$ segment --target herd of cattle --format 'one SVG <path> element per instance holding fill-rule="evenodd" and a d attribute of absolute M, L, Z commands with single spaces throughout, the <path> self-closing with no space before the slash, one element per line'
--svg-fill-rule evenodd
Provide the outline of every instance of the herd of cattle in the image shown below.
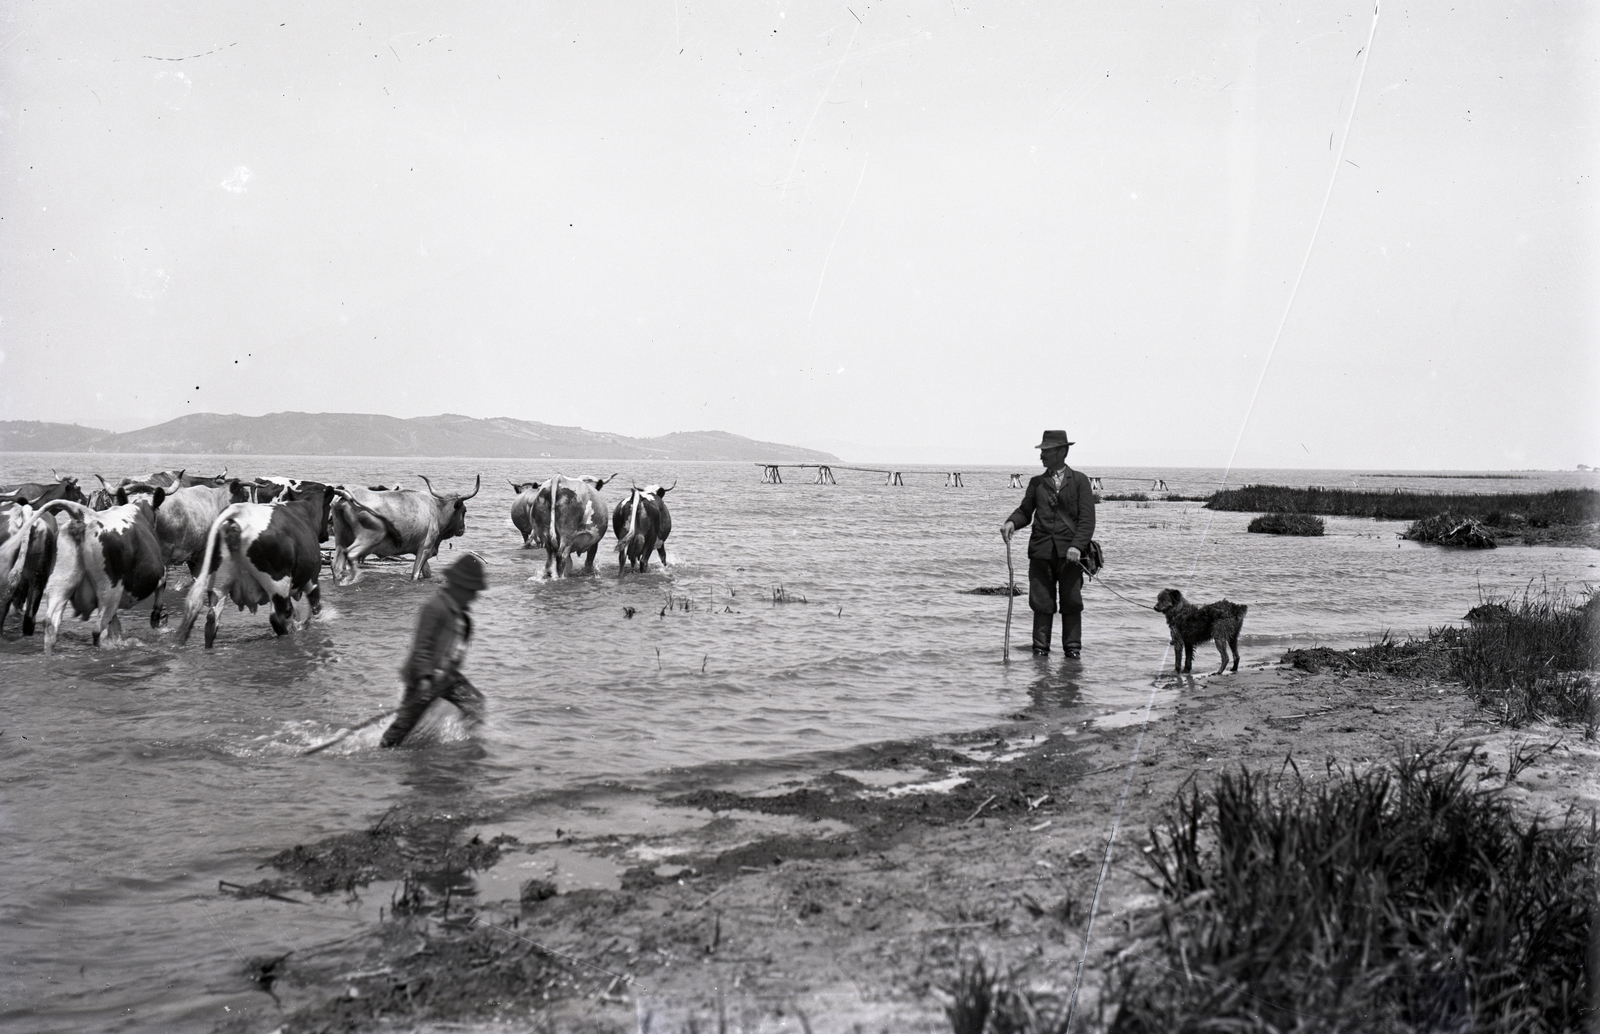
<path fill-rule="evenodd" d="M 32 635 L 42 612 L 45 650 L 51 652 L 68 606 L 79 619 L 91 619 L 94 644 L 121 636 L 119 612 L 149 597 L 152 628 L 164 621 L 163 595 L 170 565 L 185 565 L 194 579 L 176 635 L 184 643 L 201 613 L 205 612 L 205 645 L 212 647 L 223 606 L 230 600 L 241 610 L 271 604 L 270 625 L 279 636 L 288 632 L 300 600 L 308 604 L 302 628 L 321 610 L 319 577 L 324 562 L 330 564 L 335 585 L 353 584 L 366 557 L 413 556 L 411 579 L 425 579 L 442 542 L 465 533 L 466 502 L 479 493 L 481 475 L 470 494 L 438 493 L 423 475 L 426 491 L 383 486 L 350 487 L 288 477 L 194 476 L 178 469 L 107 484 L 86 495 L 74 477 L 0 487 L 0 630 L 15 604 L 25 635 Z M 511 518 L 526 547 L 546 549 L 545 576 L 568 574 L 580 554 L 589 573 L 609 523 L 615 536 L 619 571 L 646 571 L 652 551 L 666 564 L 666 541 L 672 526 L 664 495 L 676 485 L 635 487 L 613 506 L 600 493 L 610 478 L 556 476 L 544 482 L 513 483 Z"/>

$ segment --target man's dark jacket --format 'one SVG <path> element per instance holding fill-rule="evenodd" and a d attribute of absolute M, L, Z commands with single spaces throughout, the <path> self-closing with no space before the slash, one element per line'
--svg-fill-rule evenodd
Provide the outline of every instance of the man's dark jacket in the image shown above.
<path fill-rule="evenodd" d="M 1055 490 L 1048 472 L 1032 477 L 1021 504 L 1008 519 L 1017 530 L 1033 524 L 1028 551 L 1029 559 L 1050 559 L 1065 558 L 1069 547 L 1076 547 L 1081 554 L 1087 550 L 1095 529 L 1095 509 L 1093 492 L 1088 476 L 1068 467 L 1059 493 Z"/>
<path fill-rule="evenodd" d="M 414 686 L 423 679 L 435 676 L 436 670 L 442 678 L 455 674 L 458 660 L 455 654 L 471 634 L 471 619 L 462 603 L 449 592 L 440 590 L 421 609 L 411 651 L 401 672 L 406 686 Z"/>

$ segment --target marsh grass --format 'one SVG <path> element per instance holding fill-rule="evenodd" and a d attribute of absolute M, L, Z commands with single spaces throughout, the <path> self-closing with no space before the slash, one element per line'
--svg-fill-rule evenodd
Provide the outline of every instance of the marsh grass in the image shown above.
<path fill-rule="evenodd" d="M 1469 687 L 1476 703 L 1497 713 L 1501 720 L 1513 726 L 1541 720 L 1584 723 L 1586 738 L 1594 738 L 1598 721 L 1594 672 L 1600 668 L 1600 594 L 1591 593 L 1579 602 L 1563 591 L 1532 591 L 1530 586 L 1519 597 L 1489 600 L 1473 612 L 1487 615 L 1459 634 L 1457 647 L 1451 655 L 1451 674 Z"/>
<path fill-rule="evenodd" d="M 1488 534 L 1477 519 L 1454 513 L 1445 513 L 1419 519 L 1413 522 L 1403 534 L 1403 538 L 1415 541 L 1470 548 L 1497 548 L 1492 536 Z"/>
<path fill-rule="evenodd" d="M 1254 518 L 1247 527 L 1247 532 L 1297 536 L 1323 536 L 1325 532 L 1325 523 L 1322 518 L 1302 513 L 1271 513 Z"/>
<path fill-rule="evenodd" d="M 1110 1029 L 1125 1034 L 1183 1031 L 1559 1031 L 1589 1029 L 1595 974 L 1588 970 L 1600 843 L 1593 822 L 1520 820 L 1499 788 L 1482 789 L 1470 752 L 1447 747 L 1411 752 L 1366 770 L 1329 765 L 1324 779 L 1302 779 L 1299 772 L 1223 774 L 1209 794 L 1192 785 L 1171 804 L 1146 847 L 1151 882 L 1167 902 L 1150 934 L 1123 951 L 1115 991 L 1121 1005 Z"/>
<path fill-rule="evenodd" d="M 805 596 L 788 590 L 780 584 L 771 587 L 771 600 L 773 604 L 781 604 L 798 603 L 803 604 L 808 602 Z"/>
<path fill-rule="evenodd" d="M 1527 589 L 1519 596 L 1490 599 L 1469 611 L 1469 626 L 1432 629 L 1423 639 L 1396 640 L 1386 632 L 1376 644 L 1339 652 L 1326 647 L 1290 649 L 1281 661 L 1311 673 L 1329 671 L 1461 682 L 1467 687 L 1473 700 L 1510 727 L 1537 721 L 1580 723 L 1586 739 L 1594 739 L 1600 730 L 1600 700 L 1596 691 L 1596 673 L 1600 668 L 1600 594 L 1590 594 L 1578 601 L 1566 592 Z"/>
<path fill-rule="evenodd" d="M 1007 970 L 989 961 L 980 953 L 963 959 L 953 979 L 943 988 L 949 1000 L 944 1008 L 953 1034 L 1065 1034 L 1067 1013 L 1065 1003 L 1059 994 L 1031 988 L 1024 983 L 1018 970 Z"/>
<path fill-rule="evenodd" d="M 1561 489 L 1535 493 L 1436 493 L 1287 487 L 1267 485 L 1252 485 L 1215 492 L 1204 505 L 1215 510 L 1273 513 L 1300 513 L 1399 520 L 1417 520 L 1449 513 L 1499 526 L 1524 522 L 1533 527 L 1580 524 L 1600 519 L 1600 491 L 1593 489 Z"/>

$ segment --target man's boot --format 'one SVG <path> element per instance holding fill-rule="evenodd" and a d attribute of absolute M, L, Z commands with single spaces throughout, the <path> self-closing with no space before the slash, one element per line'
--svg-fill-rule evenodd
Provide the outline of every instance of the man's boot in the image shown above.
<path fill-rule="evenodd" d="M 1033 612 L 1032 652 L 1037 655 L 1049 654 L 1053 620 L 1054 614 Z"/>
<path fill-rule="evenodd" d="M 1063 636 L 1062 641 L 1064 655 L 1069 658 L 1076 659 L 1080 656 L 1081 644 L 1082 611 L 1072 612 L 1063 610 L 1062 615 Z"/>

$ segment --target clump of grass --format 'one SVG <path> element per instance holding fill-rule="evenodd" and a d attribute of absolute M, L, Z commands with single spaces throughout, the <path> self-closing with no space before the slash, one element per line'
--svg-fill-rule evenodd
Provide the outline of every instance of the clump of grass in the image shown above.
<path fill-rule="evenodd" d="M 1066 1034 L 1066 1010 L 1058 995 L 1029 988 L 1022 981 L 1017 971 L 1007 972 L 990 963 L 979 953 L 963 960 L 951 983 L 943 988 L 950 1001 L 944 1008 L 953 1034 Z"/>
<path fill-rule="evenodd" d="M 1593 489 L 1560 489 L 1537 493 L 1438 493 L 1395 491 L 1391 492 L 1257 485 L 1215 492 L 1204 505 L 1213 510 L 1302 513 L 1400 520 L 1415 520 L 1447 513 L 1471 517 L 1493 524 L 1518 525 L 1524 523 L 1536 527 L 1583 524 L 1600 519 L 1600 491 Z"/>
<path fill-rule="evenodd" d="M 1147 502 L 1150 498 L 1148 494 L 1144 492 L 1131 492 L 1127 493 L 1115 493 L 1107 494 L 1102 497 L 1103 501 L 1122 501 Z"/>
<path fill-rule="evenodd" d="M 1248 532 L 1301 536 L 1322 536 L 1325 532 L 1325 523 L 1322 518 L 1300 513 L 1272 513 L 1257 517 L 1251 521 L 1247 528 Z"/>
<path fill-rule="evenodd" d="M 1402 537 L 1411 540 L 1467 548 L 1495 548 L 1495 541 L 1474 518 L 1452 513 L 1445 513 L 1422 518 L 1412 523 Z"/>
<path fill-rule="evenodd" d="M 1389 675 L 1461 682 L 1478 705 L 1494 712 L 1501 721 L 1514 728 L 1534 721 L 1581 722 L 1588 740 L 1600 735 L 1600 696 L 1596 690 L 1596 671 L 1600 669 L 1600 594 L 1589 593 L 1580 603 L 1563 591 L 1533 593 L 1526 589 L 1521 596 L 1490 600 L 1468 611 L 1469 626 L 1434 629 L 1421 639 L 1399 641 L 1385 633 L 1377 643 L 1343 652 L 1324 647 L 1290 649 L 1281 660 L 1303 671 Z"/>
<path fill-rule="evenodd" d="M 1594 673 L 1600 666 L 1600 594 L 1591 593 L 1580 603 L 1564 592 L 1525 592 L 1519 597 L 1490 601 L 1472 612 L 1493 618 L 1475 621 L 1459 637 L 1459 647 L 1452 655 L 1452 674 L 1470 688 L 1477 704 L 1495 711 L 1509 725 L 1516 726 L 1538 720 L 1583 722 L 1591 739 L 1599 722 Z"/>
<path fill-rule="evenodd" d="M 809 602 L 803 595 L 789 591 L 780 584 L 772 587 L 771 592 L 772 604 L 803 603 Z"/>
<path fill-rule="evenodd" d="M 1500 788 L 1481 788 L 1467 752 L 1446 748 L 1410 753 L 1364 771 L 1331 765 L 1321 781 L 1240 771 L 1222 776 L 1211 793 L 1181 792 L 1149 839 L 1150 880 L 1168 902 L 1150 939 L 1129 947 L 1117 978 L 1120 1009 L 1110 1029 L 1123 1034 L 1176 1031 L 1549 1031 L 1582 1029 L 1591 1017 L 1595 974 L 1587 970 L 1600 838 L 1591 824 L 1521 821 Z"/>
<path fill-rule="evenodd" d="M 1313 674 L 1325 671 L 1361 674 L 1383 674 L 1401 677 L 1443 680 L 1454 678 L 1451 658 L 1453 650 L 1459 649 L 1461 630 L 1447 627 L 1430 631 L 1426 638 L 1415 640 L 1396 640 L 1386 630 L 1377 641 L 1366 646 L 1342 651 L 1321 647 L 1289 649 L 1282 657 L 1282 662 Z"/>

